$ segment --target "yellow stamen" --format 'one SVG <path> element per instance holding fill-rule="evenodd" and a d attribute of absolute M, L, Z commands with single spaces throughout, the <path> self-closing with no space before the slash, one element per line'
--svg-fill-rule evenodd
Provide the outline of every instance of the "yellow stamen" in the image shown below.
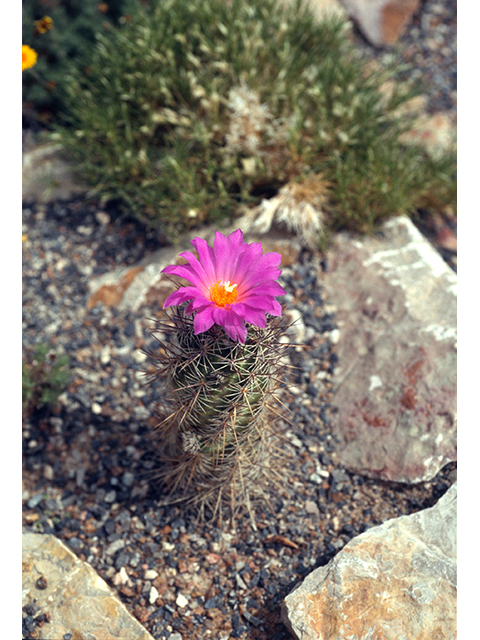
<path fill-rule="evenodd" d="M 236 300 L 237 294 L 237 284 L 231 284 L 230 281 L 220 281 L 220 280 L 210 286 L 210 295 L 212 300 L 217 306 L 221 307 L 225 307 L 226 304 L 231 304 Z"/>

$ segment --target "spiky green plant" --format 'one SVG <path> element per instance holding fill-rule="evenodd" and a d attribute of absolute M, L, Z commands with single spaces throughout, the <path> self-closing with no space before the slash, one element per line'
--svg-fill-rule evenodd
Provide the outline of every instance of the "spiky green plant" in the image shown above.
<path fill-rule="evenodd" d="M 283 186 L 321 175 L 330 188 L 323 208 L 327 230 L 346 228 L 364 232 L 373 230 L 379 222 L 392 215 L 409 213 L 426 204 L 455 206 L 455 157 L 430 161 L 422 148 L 403 144 L 401 135 L 411 129 L 412 117 L 403 109 L 420 89 L 399 83 L 387 94 L 383 87 L 401 70 L 369 67 L 356 55 L 344 22 L 334 18 L 318 23 L 305 2 L 280 3 L 273 0 L 150 0 L 147 9 L 134 12 L 130 23 L 98 35 L 88 74 L 71 69 L 64 78 L 68 116 L 56 134 L 96 194 L 121 201 L 123 210 L 145 221 L 173 241 L 180 239 L 187 230 L 241 215 L 245 206 L 254 206 Z"/>
<path fill-rule="evenodd" d="M 172 314 L 169 322 L 156 322 L 153 334 L 161 345 L 158 353 L 147 352 L 155 363 L 155 370 L 150 379 L 163 383 L 171 399 L 161 411 L 161 415 L 167 413 L 157 427 L 160 466 L 158 476 L 169 499 L 183 501 L 200 508 L 201 513 L 207 506 L 214 514 L 220 513 L 226 504 L 234 515 L 273 478 L 272 468 L 276 455 L 275 435 L 271 430 L 275 410 L 272 405 L 275 391 L 281 382 L 285 351 L 288 345 L 280 341 L 285 329 L 280 320 L 270 316 L 265 329 L 250 326 L 245 343 L 235 342 L 216 324 L 206 332 L 195 335 L 192 318 L 185 316 L 184 309 L 180 306 Z M 161 339 L 156 335 L 160 331 L 166 337 Z"/>

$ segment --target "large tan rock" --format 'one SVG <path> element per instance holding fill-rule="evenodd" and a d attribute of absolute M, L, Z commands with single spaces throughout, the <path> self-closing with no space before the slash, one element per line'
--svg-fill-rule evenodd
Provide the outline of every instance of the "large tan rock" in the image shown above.
<path fill-rule="evenodd" d="M 283 602 L 282 619 L 296 638 L 303 640 L 404 640 L 451 640 L 456 637 L 456 518 L 457 488 L 455 483 L 434 507 L 411 515 L 389 520 L 377 527 L 368 530 L 351 541 L 326 566 L 315 569 Z"/>
<path fill-rule="evenodd" d="M 63 543 L 52 535 L 24 533 L 22 537 L 22 602 L 23 606 L 36 600 L 41 612 L 50 614 L 50 622 L 34 630 L 39 639 L 60 640 L 67 634 L 71 634 L 73 638 L 95 638 L 99 640 L 153 640 L 153 638 L 116 597 L 104 580 L 100 578 L 91 566 L 77 558 Z"/>

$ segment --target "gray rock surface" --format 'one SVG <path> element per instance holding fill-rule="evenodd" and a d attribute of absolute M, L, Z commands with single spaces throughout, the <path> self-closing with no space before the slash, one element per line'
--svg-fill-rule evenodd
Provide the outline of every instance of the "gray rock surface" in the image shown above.
<path fill-rule="evenodd" d="M 68 200 L 78 195 L 86 193 L 89 189 L 79 178 L 72 164 L 63 157 L 61 145 L 53 142 L 41 143 L 23 151 L 22 158 L 22 201 L 34 201 L 42 203 L 52 202 L 56 200 Z"/>
<path fill-rule="evenodd" d="M 110 588 L 87 563 L 81 561 L 59 540 L 55 536 L 30 533 L 24 533 L 22 537 L 22 605 L 24 606 L 36 600 L 41 612 L 50 614 L 50 622 L 35 630 L 39 639 L 60 640 L 67 634 L 72 634 L 72 638 L 82 638 L 90 640 L 153 640 L 152 637 L 115 596 Z"/>
<path fill-rule="evenodd" d="M 434 507 L 411 515 L 393 519 L 369 530 L 353 539 L 325 566 L 315 570 L 287 596 L 283 604 L 282 619 L 295 637 L 304 640 L 370 640 L 377 637 L 386 640 L 450 640 L 456 637 L 456 519 L 457 487 L 455 483 Z"/>
<path fill-rule="evenodd" d="M 433 478 L 442 466 L 456 459 L 456 275 L 407 217 L 390 219 L 375 237 L 356 239 L 342 233 L 336 238 L 328 254 L 329 270 L 325 277 L 326 298 L 336 309 L 336 321 L 340 330 L 337 354 L 339 359 L 333 403 L 337 411 L 332 416 L 333 430 L 339 440 L 338 459 L 347 469 L 369 476 L 401 482 L 420 482 Z"/>

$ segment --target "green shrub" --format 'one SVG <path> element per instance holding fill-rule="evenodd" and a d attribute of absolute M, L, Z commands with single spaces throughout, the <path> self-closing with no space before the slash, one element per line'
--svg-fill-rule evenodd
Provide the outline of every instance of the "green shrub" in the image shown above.
<path fill-rule="evenodd" d="M 192 226 L 236 216 L 244 204 L 255 204 L 289 181 L 321 173 L 330 188 L 328 203 L 330 227 L 369 231 L 386 216 L 409 212 L 434 197 L 440 205 L 453 204 L 455 196 L 455 160 L 432 161 L 419 148 L 402 146 L 398 136 L 409 128 L 409 116 L 399 116 L 400 107 L 418 92 L 402 83 L 388 97 L 379 89 L 393 71 L 367 70 L 354 51 L 342 22 L 332 19 L 317 24 L 308 10 L 276 4 L 273 0 L 164 0 L 151 2 L 148 10 L 137 10 L 128 24 L 97 35 L 97 45 L 87 73 L 70 73 L 65 80 L 70 114 L 57 134 L 99 196 L 120 199 L 125 209 L 157 228 L 173 240 Z"/>
<path fill-rule="evenodd" d="M 71 67 L 75 66 L 84 71 L 96 38 L 97 33 L 105 33 L 116 24 L 138 4 L 138 0 L 117 0 L 113 3 L 92 2 L 88 0 L 23 0 L 22 9 L 22 42 L 33 48 L 38 54 L 37 62 L 34 73 L 26 73 L 22 75 L 24 110 L 29 121 L 38 121 L 47 126 L 60 109 L 65 109 L 63 90 L 63 79 Z M 46 16 L 52 20 L 51 28 L 42 27 L 42 20 Z"/>
<path fill-rule="evenodd" d="M 67 384 L 70 376 L 67 368 L 70 359 L 65 355 L 58 356 L 47 343 L 40 343 L 34 351 L 28 353 L 22 364 L 22 407 L 24 414 L 28 415 L 38 408 L 54 403 Z"/>

